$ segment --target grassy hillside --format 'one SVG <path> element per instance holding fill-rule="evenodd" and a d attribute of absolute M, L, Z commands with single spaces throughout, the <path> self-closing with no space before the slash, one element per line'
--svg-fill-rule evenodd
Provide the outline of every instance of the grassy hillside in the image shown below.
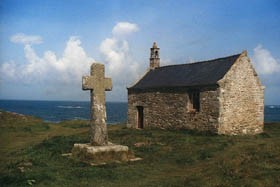
<path fill-rule="evenodd" d="M 142 157 L 142 161 L 97 166 L 93 166 L 80 162 L 76 162 L 60 155 L 71 152 L 74 143 L 84 143 L 89 141 L 89 129 L 87 122 L 81 121 L 62 122 L 57 124 L 43 122 L 41 119 L 0 111 L 0 186 L 28 186 L 32 185 L 39 186 L 255 186 L 280 186 L 280 123 L 265 123 L 265 133 L 255 136 L 219 136 L 211 134 L 201 134 L 190 131 L 169 131 L 157 129 L 133 130 L 125 128 L 124 124 L 109 127 L 109 137 L 111 142 L 129 146 L 134 152 L 137 157 Z"/>

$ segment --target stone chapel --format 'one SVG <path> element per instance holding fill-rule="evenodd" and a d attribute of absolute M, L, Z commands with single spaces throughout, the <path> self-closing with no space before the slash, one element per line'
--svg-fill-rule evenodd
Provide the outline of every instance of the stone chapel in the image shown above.
<path fill-rule="evenodd" d="M 151 48 L 150 61 L 150 66 L 142 76 L 132 86 L 128 87 L 128 103 L 127 128 L 153 128 L 176 129 L 191 129 L 199 131 L 210 131 L 218 134 L 235 135 L 246 135 L 257 134 L 263 132 L 264 120 L 264 88 L 248 56 L 246 51 L 236 55 L 199 62 L 176 65 L 160 66 L 159 49 L 155 42 Z"/>

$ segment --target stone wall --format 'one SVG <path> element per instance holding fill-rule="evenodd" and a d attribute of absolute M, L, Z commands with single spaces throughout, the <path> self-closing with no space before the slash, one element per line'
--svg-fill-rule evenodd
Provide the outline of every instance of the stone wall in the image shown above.
<path fill-rule="evenodd" d="M 195 112 L 190 106 L 190 101 L 189 94 L 192 90 L 186 88 L 160 89 L 142 90 L 128 89 L 128 116 L 127 127 L 132 128 L 138 128 L 137 119 L 138 113 L 137 106 L 142 106 L 144 115 L 144 128 L 150 127 L 154 128 L 177 129 L 195 129 L 199 131 L 211 131 L 219 134 L 236 135 L 244 135 L 257 134 L 263 132 L 264 118 L 264 89 L 251 63 L 245 50 L 222 79 L 218 81 L 218 85 L 205 88 L 195 88 L 200 91 L 200 112 Z"/>
<path fill-rule="evenodd" d="M 218 132 L 220 134 L 236 135 L 243 134 L 255 134 L 263 132 L 264 116 L 264 87 L 262 86 L 246 52 L 243 52 L 239 58 L 231 68 L 229 72 L 225 75 L 223 79 L 219 81 L 220 88 L 219 89 L 220 112 L 219 121 L 220 124 Z"/>
<path fill-rule="evenodd" d="M 177 129 L 195 129 L 201 131 L 208 131 L 217 132 L 218 125 L 219 109 L 218 91 L 217 86 L 200 89 L 200 111 L 196 112 L 189 109 L 189 97 L 188 92 L 191 91 L 186 88 L 173 89 L 143 90 L 134 90 L 128 89 L 128 119 L 127 126 L 130 128 L 138 128 L 137 119 L 137 106 L 143 106 L 144 120 L 144 128 L 150 127 L 154 128 Z"/>

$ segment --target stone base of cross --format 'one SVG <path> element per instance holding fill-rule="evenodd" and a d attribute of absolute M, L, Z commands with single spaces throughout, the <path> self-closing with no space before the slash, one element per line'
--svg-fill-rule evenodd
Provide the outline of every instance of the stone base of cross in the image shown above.
<path fill-rule="evenodd" d="M 117 145 L 108 142 L 108 136 L 106 120 L 105 91 L 112 91 L 112 82 L 111 78 L 104 78 L 104 65 L 99 63 L 93 63 L 91 67 L 91 76 L 83 76 L 82 81 L 82 90 L 91 90 L 91 118 L 90 122 L 91 134 L 90 144 L 74 144 L 72 151 L 72 157 L 86 162 L 95 163 L 100 163 L 116 161 L 135 161 L 140 159 L 134 157 L 133 153 L 129 154 L 128 148 L 127 146 Z"/>

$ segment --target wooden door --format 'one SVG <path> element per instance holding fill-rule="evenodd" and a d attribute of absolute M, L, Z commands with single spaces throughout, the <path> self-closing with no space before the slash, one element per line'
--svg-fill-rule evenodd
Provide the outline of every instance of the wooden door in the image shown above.
<path fill-rule="evenodd" d="M 141 106 L 137 106 L 138 116 L 137 115 L 138 123 L 138 128 L 142 128 L 140 129 L 144 128 L 144 120 L 143 111 L 143 107 Z"/>

